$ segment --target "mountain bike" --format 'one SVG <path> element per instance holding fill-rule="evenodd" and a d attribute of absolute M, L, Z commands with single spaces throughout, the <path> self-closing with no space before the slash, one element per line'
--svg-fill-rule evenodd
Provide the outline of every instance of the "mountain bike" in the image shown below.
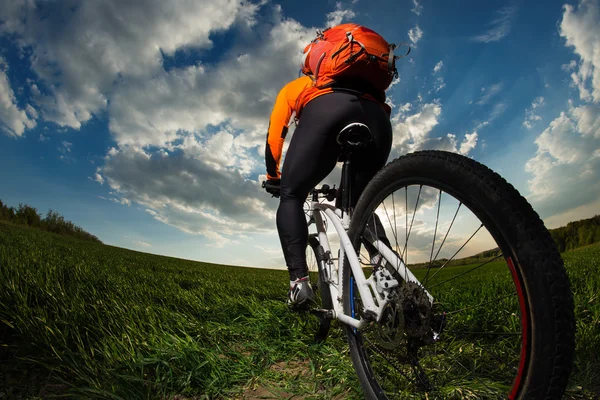
<path fill-rule="evenodd" d="M 537 214 L 517 190 L 489 168 L 467 157 L 443 151 L 421 151 L 399 157 L 380 170 L 364 190 L 354 208 L 350 207 L 352 153 L 367 145 L 371 138 L 368 127 L 354 122 L 338 134 L 343 162 L 341 188 L 324 185 L 311 191 L 306 209 L 308 226 L 316 228 L 307 242 L 307 261 L 316 281 L 317 307 L 311 311 L 320 318 L 315 340 L 325 341 L 333 320 L 339 321 L 346 332 L 351 358 L 365 397 L 369 399 L 424 398 L 481 398 L 548 399 L 560 398 L 566 386 L 573 358 L 575 330 L 572 293 L 562 260 L 550 235 Z"/>

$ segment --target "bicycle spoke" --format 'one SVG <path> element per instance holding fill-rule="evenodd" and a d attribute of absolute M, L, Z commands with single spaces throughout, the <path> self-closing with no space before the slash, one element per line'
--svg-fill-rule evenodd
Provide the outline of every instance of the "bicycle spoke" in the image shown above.
<path fill-rule="evenodd" d="M 394 212 L 394 224 L 396 227 L 396 233 L 394 237 L 395 247 L 395 251 L 399 251 L 398 234 L 397 236 L 398 229 L 396 219 L 396 212 L 395 207 L 394 192 L 392 192 L 392 205 Z M 405 271 L 405 275 L 408 268 L 407 263 L 403 260 L 398 260 L 397 263 L 403 262 Z M 394 267 L 397 271 L 399 264 L 394 266 Z"/>
<path fill-rule="evenodd" d="M 412 229 L 418 206 L 423 185 L 419 185 L 419 190 L 415 204 L 415 208 L 414 208 L 410 226 L 408 230 L 407 235 L 405 241 L 405 245 L 403 253 L 403 257 L 402 257 L 405 263 L 409 262 L 408 261 L 408 248 L 407 250 L 410 234 L 412 233 Z"/>
<path fill-rule="evenodd" d="M 463 203 L 459 203 L 451 222 L 442 241 L 434 258 L 434 260 L 437 260 L 437 258 L 446 240 L 455 221 L 459 211 Z M 423 280 L 426 280 L 428 276 L 431 269 L 431 265 L 430 265 Z"/>
<path fill-rule="evenodd" d="M 437 211 L 435 227 L 434 231 L 433 240 L 430 257 L 429 267 L 433 266 L 432 265 L 433 259 L 433 254 L 435 247 L 435 240 L 437 235 L 437 231 L 439 219 L 440 210 L 441 206 L 441 198 L 442 192 L 440 189 L 439 194 L 439 195 Z M 437 254 L 436 257 L 437 259 Z"/>
<path fill-rule="evenodd" d="M 480 268 L 493 262 L 502 257 L 502 255 L 499 255 L 490 260 L 487 261 L 469 270 L 455 276 L 444 281 L 435 284 L 427 288 L 429 290 L 458 278 L 468 274 Z"/>
<path fill-rule="evenodd" d="M 498 332 L 472 332 L 450 331 L 446 331 L 445 334 L 454 334 L 458 333 L 466 335 L 477 335 L 492 336 L 496 337 L 501 336 L 522 336 L 522 332 L 504 332 L 506 333 Z M 515 365 L 511 366 L 507 365 L 507 362 L 501 359 L 496 355 L 488 350 L 486 347 L 479 345 L 478 348 L 483 351 L 490 356 L 495 360 L 502 365 L 509 367 L 517 373 L 518 369 Z M 515 364 L 515 360 L 513 360 L 513 364 Z M 518 363 L 518 356 L 516 361 Z"/>
<path fill-rule="evenodd" d="M 366 347 L 367 350 L 371 349 L 373 351 L 369 351 L 370 354 L 375 354 L 385 361 L 386 363 L 411 384 L 416 384 L 416 382 L 413 378 L 403 371 L 401 366 L 398 365 L 399 361 L 394 360 L 393 358 L 386 355 L 386 351 L 381 349 L 367 337 L 363 333 L 362 338 L 367 342 L 369 346 Z M 394 381 L 394 388 L 399 388 L 394 379 Z M 379 381 L 382 382 L 381 377 L 380 377 Z"/>
<path fill-rule="evenodd" d="M 450 334 L 454 334 L 475 335 L 482 335 L 501 336 L 507 336 L 522 335 L 522 333 L 520 332 L 487 332 L 467 331 L 446 331 L 443 333 Z"/>
<path fill-rule="evenodd" d="M 394 231 L 394 225 L 392 225 L 392 221 L 390 219 L 389 213 L 385 204 L 385 202 L 383 202 L 383 208 L 387 218 L 388 222 L 389 223 L 391 227 L 392 233 L 395 236 L 393 237 L 397 237 L 397 233 L 395 232 Z M 394 211 L 394 222 L 395 220 L 395 209 Z M 393 200 L 393 193 L 392 195 L 392 202 Z M 392 205 L 393 210 L 394 209 L 394 205 Z"/>
<path fill-rule="evenodd" d="M 407 190 L 408 192 L 408 187 L 405 187 L 405 235 L 406 243 L 407 245 L 408 239 L 408 195 Z M 406 258 L 404 252 L 406 250 L 406 244 L 403 251 L 402 252 L 402 257 L 405 261 L 406 264 Z"/>
<path fill-rule="evenodd" d="M 446 315 L 453 315 L 468 310 L 477 308 L 486 305 L 499 302 L 499 301 L 515 295 L 516 294 L 512 293 L 507 295 L 499 297 L 490 301 L 485 302 L 481 303 L 458 310 L 449 312 L 446 312 Z"/>
<path fill-rule="evenodd" d="M 452 257 L 448 260 L 428 279 L 424 282 L 421 284 L 425 287 L 426 283 L 428 282 L 436 276 L 450 261 L 454 260 L 454 258 L 471 240 L 479 231 L 483 226 L 483 224 L 481 224 L 477 229 L 458 250 L 454 253 Z"/>
<path fill-rule="evenodd" d="M 394 192 L 392 192 L 392 206 L 394 213 L 394 226 L 396 230 L 395 234 L 394 235 L 395 241 L 395 245 L 396 245 L 395 249 L 398 250 L 399 247 L 398 242 L 398 229 L 396 219 L 395 201 L 394 198 Z"/>
<path fill-rule="evenodd" d="M 472 377 L 474 375 L 475 371 L 476 370 L 471 370 L 465 366 L 457 359 L 455 359 L 457 364 L 461 366 L 463 369 L 469 373 L 466 378 Z M 489 390 L 493 393 L 495 391 L 487 385 L 483 380 L 478 380 Z M 503 396 L 497 395 L 497 398 L 502 399 L 505 397 Z M 448 352 L 444 350 L 443 350 L 446 354 Z M 477 377 L 476 380 L 474 381 L 477 381 Z"/>

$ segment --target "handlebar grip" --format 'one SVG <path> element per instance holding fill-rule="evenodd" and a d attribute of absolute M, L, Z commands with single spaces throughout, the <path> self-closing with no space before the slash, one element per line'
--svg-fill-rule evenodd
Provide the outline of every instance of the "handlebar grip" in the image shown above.
<path fill-rule="evenodd" d="M 262 188 L 264 188 L 267 192 L 271 194 L 275 197 L 279 197 L 280 193 L 280 186 L 279 184 L 275 184 L 268 181 L 263 181 L 262 184 Z"/>

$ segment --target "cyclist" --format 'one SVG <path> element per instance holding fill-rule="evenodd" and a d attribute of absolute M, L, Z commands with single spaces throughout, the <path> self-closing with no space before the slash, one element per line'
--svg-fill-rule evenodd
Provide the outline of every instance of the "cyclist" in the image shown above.
<path fill-rule="evenodd" d="M 303 205 L 310 191 L 333 170 L 339 157 L 341 148 L 335 136 L 349 123 L 358 122 L 367 125 L 374 138 L 368 146 L 352 154 L 352 190 L 351 207 L 355 205 L 364 188 L 377 171 L 384 166 L 390 152 L 392 141 L 392 130 L 390 120 L 391 109 L 385 102 L 385 91 L 377 90 L 359 78 L 336 82 L 328 87 L 319 89 L 313 85 L 313 77 L 307 75 L 294 80 L 283 87 L 277 97 L 270 117 L 265 154 L 267 180 L 272 185 L 279 185 L 280 201 L 276 217 L 277 228 L 290 278 L 288 304 L 297 309 L 307 309 L 314 295 L 310 285 L 305 253 L 308 237 L 308 230 Z M 294 112 L 298 122 L 287 151 L 281 172 L 279 168 L 285 138 L 288 131 L 288 125 Z"/>

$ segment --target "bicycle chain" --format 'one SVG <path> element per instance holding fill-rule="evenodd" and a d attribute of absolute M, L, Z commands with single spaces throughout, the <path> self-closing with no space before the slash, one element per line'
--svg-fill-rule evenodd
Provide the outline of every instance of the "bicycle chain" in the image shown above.
<path fill-rule="evenodd" d="M 408 352 L 408 347 L 411 347 L 411 343 L 408 342 L 409 338 L 404 338 L 404 341 L 407 347 L 407 352 L 404 361 L 390 359 L 386 353 L 386 351 L 391 349 L 386 349 L 372 341 L 362 333 L 363 338 L 375 351 L 378 354 L 406 379 L 413 384 L 419 385 L 423 385 L 430 388 L 431 387 L 421 366 L 418 361 L 418 355 L 411 356 Z M 395 292 L 390 300 L 396 302 L 400 310 L 404 311 L 402 306 L 403 298 L 407 294 L 402 292 Z M 405 365 L 409 365 L 416 377 L 412 378 L 402 371 L 401 367 Z M 368 329 L 364 332 L 372 332 L 374 335 L 378 333 L 374 330 L 378 328 L 376 327 L 373 329 Z"/>
<path fill-rule="evenodd" d="M 403 372 L 400 368 L 403 364 L 399 364 L 398 361 L 392 360 L 389 359 L 384 350 L 380 349 L 378 345 L 373 342 L 367 337 L 364 335 L 362 335 L 363 339 L 365 339 L 379 355 L 391 365 L 402 375 L 408 380 L 414 383 L 414 382 L 408 375 Z"/>

